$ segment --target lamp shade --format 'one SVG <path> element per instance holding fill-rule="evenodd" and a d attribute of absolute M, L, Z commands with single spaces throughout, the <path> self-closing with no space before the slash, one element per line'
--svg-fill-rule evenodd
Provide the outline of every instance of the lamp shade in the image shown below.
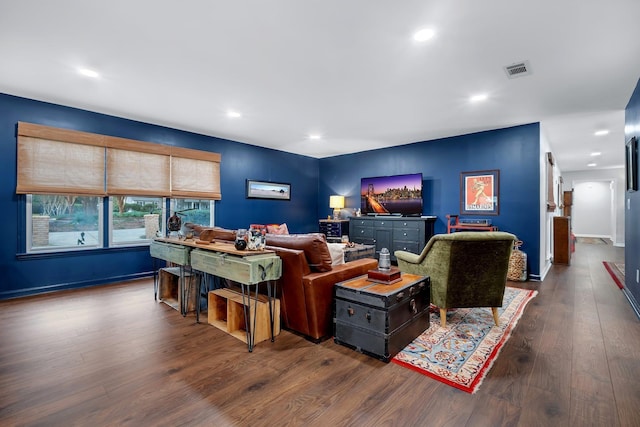
<path fill-rule="evenodd" d="M 331 195 L 330 198 L 330 208 L 336 209 L 340 209 L 344 208 L 345 202 L 345 197 L 340 195 Z"/>

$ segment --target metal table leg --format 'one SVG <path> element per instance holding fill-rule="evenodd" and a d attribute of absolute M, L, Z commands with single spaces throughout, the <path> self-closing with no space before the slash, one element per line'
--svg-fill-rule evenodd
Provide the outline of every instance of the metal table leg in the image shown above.
<path fill-rule="evenodd" d="M 196 323 L 200 323 L 199 318 L 200 320 L 201 306 L 201 302 L 203 295 L 203 289 L 205 290 L 204 295 L 208 297 L 209 287 L 209 274 L 202 272 L 198 272 L 199 279 L 198 284 L 198 290 L 196 293 L 196 300 L 195 304 L 196 314 Z"/>
<path fill-rule="evenodd" d="M 180 298 L 179 296 L 180 302 L 180 312 L 184 318 L 187 313 L 187 305 L 186 292 L 187 292 L 185 284 L 185 270 L 184 266 L 180 265 L 179 268 L 179 290 Z"/>
<path fill-rule="evenodd" d="M 246 329 L 246 335 L 247 339 L 248 351 L 252 352 L 254 345 L 256 325 L 257 316 L 258 296 L 258 287 L 256 284 L 256 292 L 254 304 L 253 324 L 251 326 L 251 317 L 250 313 L 251 309 L 250 305 L 251 303 L 251 295 L 249 285 L 241 283 L 242 298 L 243 304 L 244 317 Z"/>
<path fill-rule="evenodd" d="M 153 273 L 154 293 L 154 300 L 156 301 L 158 300 L 159 282 L 159 268 L 156 267 L 156 257 L 152 258 L 153 268 Z"/>
<path fill-rule="evenodd" d="M 273 290 L 272 287 L 272 281 L 267 281 L 267 289 L 269 309 L 271 340 L 271 342 L 274 342 L 274 311 L 276 296 L 276 289 L 277 283 L 273 281 Z"/>

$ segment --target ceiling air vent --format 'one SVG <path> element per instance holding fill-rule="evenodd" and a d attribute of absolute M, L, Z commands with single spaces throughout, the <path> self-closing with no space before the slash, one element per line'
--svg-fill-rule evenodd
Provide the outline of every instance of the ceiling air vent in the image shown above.
<path fill-rule="evenodd" d="M 512 79 L 518 77 L 526 76 L 531 74 L 531 69 L 529 61 L 524 61 L 512 64 L 504 67 L 504 69 L 508 77 L 508 78 Z"/>

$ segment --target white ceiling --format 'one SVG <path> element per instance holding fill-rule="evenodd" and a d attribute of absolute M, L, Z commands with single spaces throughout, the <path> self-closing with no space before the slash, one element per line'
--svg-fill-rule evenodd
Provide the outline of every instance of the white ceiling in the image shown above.
<path fill-rule="evenodd" d="M 586 170 L 591 151 L 601 151 L 596 168 L 622 167 L 624 160 L 624 109 L 640 76 L 640 0 L 542 0 L 525 2 L 510 0 L 404 0 L 397 2 L 385 0 L 189 0 L 113 0 L 102 2 L 79 0 L 0 0 L 0 92 L 61 104 L 319 158 L 540 121 L 562 171 Z M 503 67 L 528 59 L 533 74 L 509 80 Z M 412 33 L 424 27 L 434 27 L 437 36 L 425 44 L 412 41 Z M 97 70 L 102 77 L 92 79 L 76 74 L 76 66 Z M 488 93 L 488 101 L 472 104 L 467 98 L 477 93 Z M 243 113 L 241 118 L 230 119 L 225 115 L 230 109 Z M 611 133 L 598 138 L 592 134 L 603 127 Z M 309 140 L 310 132 L 323 135 L 321 140 Z"/>

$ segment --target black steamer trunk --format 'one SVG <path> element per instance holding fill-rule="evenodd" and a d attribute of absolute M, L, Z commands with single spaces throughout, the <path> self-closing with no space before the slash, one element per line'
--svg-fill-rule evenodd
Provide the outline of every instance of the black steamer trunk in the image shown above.
<path fill-rule="evenodd" d="M 396 283 L 386 284 L 372 282 L 365 276 L 336 284 L 335 288 L 334 321 L 334 342 L 387 362 L 429 327 L 430 281 L 428 277 L 402 273 L 402 279 Z"/>

